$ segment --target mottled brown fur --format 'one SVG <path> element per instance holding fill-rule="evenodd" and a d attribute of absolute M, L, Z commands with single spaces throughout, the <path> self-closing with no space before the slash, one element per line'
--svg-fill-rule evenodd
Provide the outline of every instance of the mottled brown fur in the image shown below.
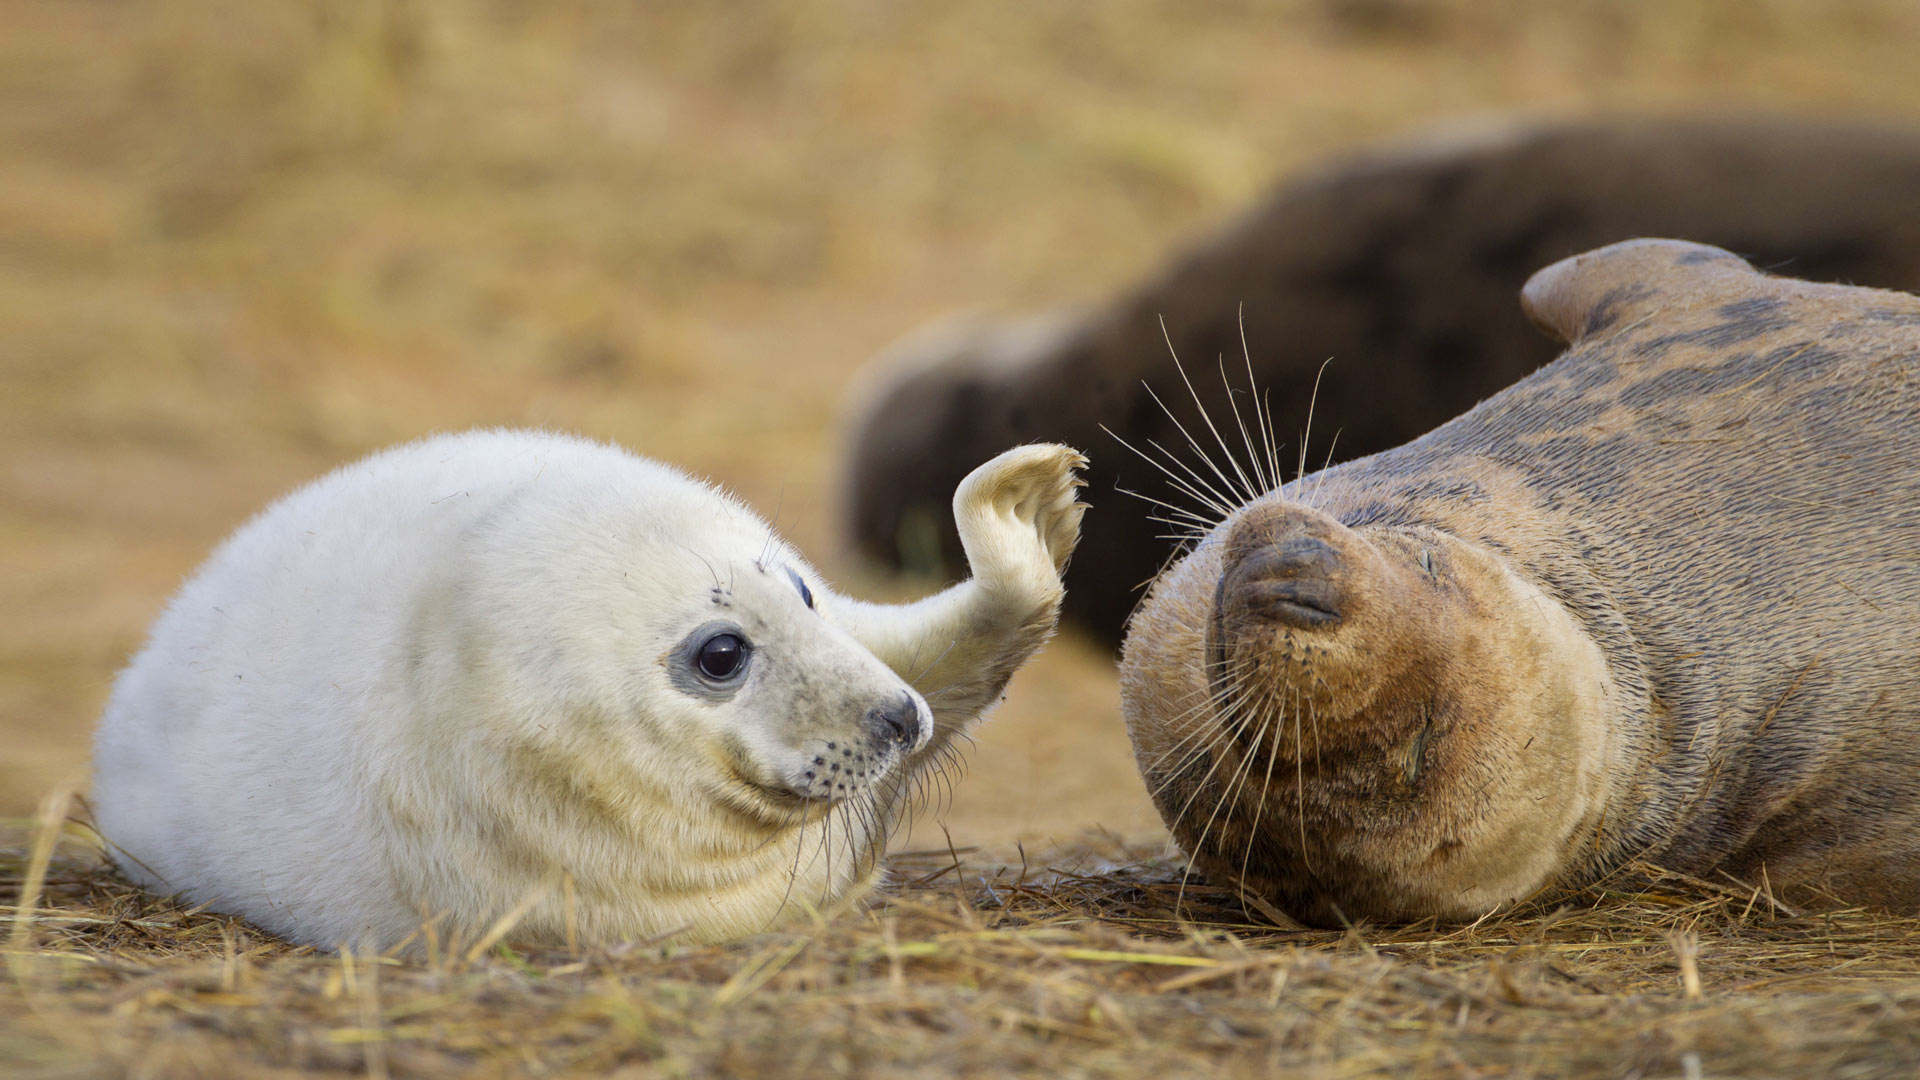
<path fill-rule="evenodd" d="M 1726 251 L 1670 241 L 1634 241 L 1566 260 L 1536 274 L 1523 293 L 1528 315 L 1571 347 L 1559 360 L 1415 442 L 1308 477 L 1238 509 L 1157 584 L 1132 623 L 1123 661 L 1123 696 L 1137 754 L 1163 813 L 1201 867 L 1312 920 L 1468 918 L 1501 903 L 1588 883 L 1636 858 L 1695 875 L 1765 882 L 1790 902 L 1920 910 L 1920 297 L 1766 277 Z"/>
<path fill-rule="evenodd" d="M 1220 357 L 1240 376 L 1242 313 L 1256 381 L 1269 392 L 1290 476 L 1322 363 L 1309 467 L 1386 450 L 1432 429 L 1552 359 L 1555 350 L 1529 327 L 1511 299 L 1533 270 L 1575 253 L 1636 236 L 1673 236 L 1728 248 L 1771 270 L 1810 279 L 1920 290 L 1920 132 L 1806 120 L 1640 117 L 1511 125 L 1492 133 L 1395 145 L 1327 165 L 1283 185 L 1264 204 L 1108 302 L 1024 323 L 973 325 L 904 344 L 882 365 L 854 423 L 846 463 L 846 529 L 863 550 L 885 561 L 952 573 L 963 564 L 945 501 L 966 469 L 1007 444 L 1051 440 L 1098 450 L 1087 480 L 1099 509 L 1067 579 L 1066 620 L 1116 645 L 1139 592 L 1174 550 L 1150 507 L 1114 489 L 1165 494 L 1163 479 L 1101 430 L 1104 424 L 1136 446 L 1184 447 L 1184 438 L 1140 384 L 1145 380 L 1178 409 L 1188 400 L 1168 355 L 1168 338 L 1217 415 L 1224 415 L 1217 364 Z"/>

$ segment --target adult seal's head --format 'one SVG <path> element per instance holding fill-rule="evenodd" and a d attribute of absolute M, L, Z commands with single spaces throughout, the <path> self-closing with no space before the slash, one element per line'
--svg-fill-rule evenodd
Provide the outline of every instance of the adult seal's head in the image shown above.
<path fill-rule="evenodd" d="M 316 946 L 418 943 L 422 928 L 473 942 L 504 918 L 526 939 L 722 941 L 849 904 L 875 882 L 886 839 L 916 786 L 1051 632 L 1062 593 L 1059 575 L 1078 534 L 1077 453 L 1062 446 L 1019 446 L 972 471 L 953 498 L 974 577 L 916 605 L 871 605 L 838 595 L 755 514 L 711 486 L 612 447 L 539 432 L 476 432 L 426 440 L 363 460 L 288 496 L 237 532 L 180 591 L 116 686 L 96 740 L 94 800 L 99 825 L 121 867 L 136 880 Z"/>
<path fill-rule="evenodd" d="M 1123 665 L 1129 722 L 1143 771 L 1172 829 L 1222 881 L 1238 881 L 1307 921 L 1335 925 L 1343 918 L 1468 917 L 1530 892 L 1590 839 L 1606 811 L 1612 738 L 1600 714 L 1610 690 L 1605 658 L 1567 612 L 1487 549 L 1432 527 L 1352 529 L 1328 513 L 1279 498 L 1246 506 L 1159 583 L 1134 621 Z"/>
<path fill-rule="evenodd" d="M 1309 921 L 1466 919 L 1544 891 L 1583 886 L 1637 858 L 1699 875 L 1724 872 L 1808 901 L 1866 902 L 1908 911 L 1920 903 L 1920 606 L 1920 429 L 1920 301 L 1908 295 L 1769 279 L 1724 250 L 1642 240 L 1567 260 L 1535 275 L 1523 296 L 1530 317 L 1575 347 L 1555 363 L 1414 443 L 1308 477 L 1237 506 L 1158 582 L 1132 621 L 1121 670 L 1126 713 L 1141 767 L 1167 822 L 1201 868 Z"/>

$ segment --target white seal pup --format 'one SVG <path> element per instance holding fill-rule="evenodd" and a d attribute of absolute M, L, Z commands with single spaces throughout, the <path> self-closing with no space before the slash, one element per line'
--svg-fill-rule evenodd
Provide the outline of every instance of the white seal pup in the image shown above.
<path fill-rule="evenodd" d="M 614 447 L 545 432 L 491 431 L 439 436 L 379 453 L 295 491 L 240 528 L 180 590 L 116 685 L 96 737 L 93 797 L 97 823 L 121 869 L 141 884 L 234 914 L 300 944 L 396 947 L 433 919 L 438 936 L 472 941 L 512 912 L 520 939 L 723 941 L 850 904 L 876 881 L 886 838 L 916 780 L 1052 632 L 1062 594 L 1060 574 L 1079 534 L 1078 453 L 1060 445 L 1022 445 L 971 472 L 953 499 L 973 578 L 913 605 L 872 605 L 836 595 L 764 521 L 718 489 Z"/>

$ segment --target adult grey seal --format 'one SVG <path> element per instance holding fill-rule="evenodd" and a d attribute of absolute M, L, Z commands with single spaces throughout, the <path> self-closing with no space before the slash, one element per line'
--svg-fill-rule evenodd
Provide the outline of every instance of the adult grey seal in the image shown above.
<path fill-rule="evenodd" d="M 1535 896 L 1586 885 L 1637 859 L 1698 876 L 1730 875 L 1792 902 L 1920 909 L 1920 297 L 1768 277 L 1719 248 L 1643 239 L 1548 266 L 1526 284 L 1523 303 L 1532 320 L 1572 346 L 1560 359 L 1420 439 L 1249 498 L 1158 581 L 1132 621 L 1121 664 L 1125 711 L 1140 765 L 1163 816 L 1199 867 L 1308 921 L 1466 919 Z"/>
<path fill-rule="evenodd" d="M 1019 322 L 950 324 L 909 339 L 875 364 L 851 425 L 844 467 L 845 529 L 863 550 L 883 561 L 934 570 L 958 567 L 960 551 L 943 504 L 957 479 L 996 448 L 1031 440 L 1120 449 L 1104 426 L 1136 448 L 1185 448 L 1185 438 L 1142 382 L 1178 411 L 1190 400 L 1169 357 L 1169 341 L 1215 415 L 1226 415 L 1217 360 L 1244 386 L 1242 319 L 1254 381 L 1268 394 L 1278 436 L 1296 445 L 1312 403 L 1316 436 L 1308 465 L 1381 452 L 1430 430 L 1551 359 L 1555 350 L 1529 327 L 1511 300 L 1533 270 L 1578 252 L 1637 236 L 1674 236 L 1724 247 L 1793 277 L 1920 290 L 1920 131 L 1808 119 L 1658 118 L 1644 116 L 1510 125 L 1389 145 L 1329 164 L 1282 185 L 1264 204 L 1108 302 Z M 1153 508 L 1113 489 L 1160 495 L 1168 489 L 1152 467 L 1128 452 L 1100 454 L 1087 476 L 1101 510 L 1069 575 L 1065 619 L 1116 645 L 1143 583 L 1161 569 L 1173 548 Z"/>

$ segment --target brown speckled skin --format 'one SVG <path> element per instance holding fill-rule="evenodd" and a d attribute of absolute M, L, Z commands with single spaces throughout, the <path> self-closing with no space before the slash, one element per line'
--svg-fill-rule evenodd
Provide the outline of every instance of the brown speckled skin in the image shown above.
<path fill-rule="evenodd" d="M 1528 326 L 1511 299 L 1534 269 L 1581 251 L 1637 236 L 1674 236 L 1728 248 L 1771 270 L 1808 279 L 1920 290 L 1920 132 L 1813 121 L 1628 117 L 1513 126 L 1493 135 L 1396 145 L 1338 162 L 1282 185 L 1265 203 L 1110 302 L 1052 319 L 1044 327 L 992 326 L 897 350 L 851 424 L 844 485 L 846 530 L 863 551 L 885 561 L 957 573 L 962 564 L 945 502 L 967 468 L 1011 444 L 1058 441 L 1088 450 L 1091 516 L 1067 581 L 1066 622 L 1117 645 L 1129 612 L 1173 548 L 1147 505 L 1114 489 L 1167 494 L 1160 476 L 1101 429 L 1108 426 L 1136 446 L 1182 446 L 1181 436 L 1140 386 L 1148 380 L 1174 407 L 1190 411 L 1160 324 L 1218 416 L 1224 413 L 1216 360 L 1241 361 L 1241 309 L 1258 381 L 1270 394 L 1290 476 L 1319 367 L 1332 357 L 1318 395 L 1309 467 L 1385 450 L 1432 429 L 1553 358 L 1555 349 Z"/>
<path fill-rule="evenodd" d="M 1241 509 L 1156 585 L 1134 620 L 1123 658 L 1123 694 L 1137 753 L 1162 810 L 1205 871 L 1235 878 L 1310 920 L 1468 918 L 1489 898 L 1454 906 L 1428 876 L 1461 856 L 1516 860 L 1544 853 L 1553 869 L 1513 898 L 1587 883 L 1637 856 L 1682 872 L 1767 883 L 1787 902 L 1920 911 L 1920 297 L 1768 277 L 1721 250 L 1670 241 L 1632 241 L 1568 259 L 1535 274 L 1523 293 L 1528 315 L 1572 347 L 1558 360 L 1417 441 L 1316 474 Z M 1335 554 L 1303 571 L 1350 644 L 1312 652 L 1333 631 L 1264 622 L 1233 597 L 1258 546 L 1310 532 L 1332 538 Z M 1305 737 L 1211 739 L 1212 752 L 1182 757 L 1167 747 L 1204 724 L 1229 667 L 1259 696 L 1317 703 Z M 1604 690 L 1511 706 L 1581 664 L 1582 641 L 1597 649 Z M 1475 823 L 1537 812 L 1540 839 L 1509 836 L 1476 853 Z M 1555 747 L 1503 735 L 1513 717 L 1585 742 Z M 1573 626 L 1571 645 L 1515 644 L 1518 626 Z M 1555 825 L 1550 815 L 1585 790 L 1599 810 Z M 1589 784 L 1577 770 L 1597 764 L 1603 777 Z M 1208 823 L 1185 807 L 1221 808 Z M 1527 598 L 1494 580 L 1507 571 Z"/>

